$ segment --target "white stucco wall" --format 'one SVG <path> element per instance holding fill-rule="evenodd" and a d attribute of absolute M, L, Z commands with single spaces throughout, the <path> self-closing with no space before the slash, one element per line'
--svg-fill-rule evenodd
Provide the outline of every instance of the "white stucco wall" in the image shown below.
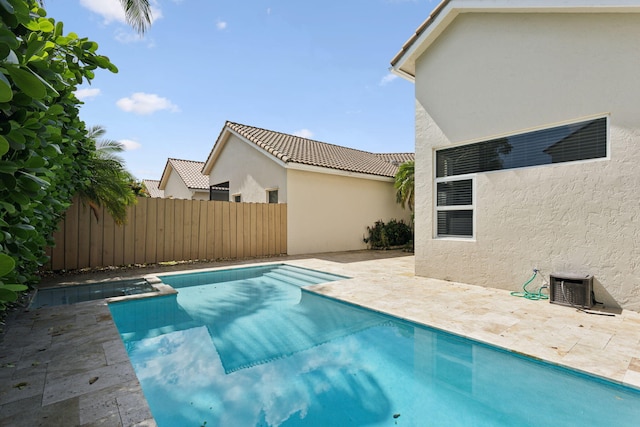
<path fill-rule="evenodd" d="M 184 199 L 192 199 L 192 191 L 187 188 L 184 182 L 177 173 L 172 169 L 167 182 L 164 191 L 165 198 Z"/>
<path fill-rule="evenodd" d="M 409 210 L 403 210 L 395 201 L 395 192 L 392 182 L 365 179 L 295 170 L 288 170 L 287 183 L 289 200 L 287 209 L 288 229 L 288 251 L 290 255 L 366 249 L 363 239 L 367 234 L 366 227 L 371 226 L 380 219 L 386 222 L 391 219 L 404 219 L 407 223 L 410 219 Z"/>
<path fill-rule="evenodd" d="M 203 200 L 208 201 L 209 199 L 209 191 L 207 190 L 190 190 L 192 193 L 192 199 L 195 200 Z"/>
<path fill-rule="evenodd" d="M 229 181 L 229 193 L 231 201 L 234 194 L 240 193 L 244 202 L 267 203 L 266 189 L 278 188 L 279 203 L 287 203 L 287 186 L 286 173 L 284 167 L 266 156 L 263 152 L 232 135 L 223 148 L 211 172 L 209 180 L 211 186 L 223 182 Z"/>
<path fill-rule="evenodd" d="M 638 113 L 640 56 L 640 14 L 543 14 L 461 14 L 416 62 L 416 274 L 518 291 L 536 266 L 547 276 L 554 271 L 594 274 L 596 299 L 608 305 L 640 311 L 640 223 L 638 214 L 640 210 L 640 117 Z M 605 159 L 476 174 L 476 240 L 434 239 L 433 208 L 433 149 L 476 141 L 603 115 L 609 116 L 609 158 Z"/>

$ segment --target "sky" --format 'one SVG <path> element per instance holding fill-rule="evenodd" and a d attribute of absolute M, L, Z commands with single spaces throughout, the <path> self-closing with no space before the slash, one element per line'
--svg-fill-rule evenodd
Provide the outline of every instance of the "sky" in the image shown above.
<path fill-rule="evenodd" d="M 160 179 L 168 158 L 205 161 L 227 120 L 371 152 L 414 152 L 414 84 L 390 73 L 390 61 L 437 4 L 435 0 L 152 0 L 153 23 L 142 38 L 126 23 L 119 0 L 46 0 L 45 5 L 48 16 L 64 23 L 64 33 L 73 32 L 99 44 L 98 53 L 107 56 L 120 69 L 117 74 L 99 69 L 90 85 L 82 85 L 76 94 L 84 102 L 79 114 L 88 126 L 100 125 L 107 129 L 106 138 L 122 142 L 128 148 L 123 155 L 127 168 L 139 179 Z"/>

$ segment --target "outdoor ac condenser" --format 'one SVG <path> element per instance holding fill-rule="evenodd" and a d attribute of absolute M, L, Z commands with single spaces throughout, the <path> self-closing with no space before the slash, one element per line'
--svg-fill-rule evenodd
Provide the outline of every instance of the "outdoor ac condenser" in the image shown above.
<path fill-rule="evenodd" d="M 592 296 L 593 290 L 593 275 L 580 275 L 568 273 L 555 273 L 550 275 L 550 303 L 582 308 L 590 308 L 594 305 Z"/>

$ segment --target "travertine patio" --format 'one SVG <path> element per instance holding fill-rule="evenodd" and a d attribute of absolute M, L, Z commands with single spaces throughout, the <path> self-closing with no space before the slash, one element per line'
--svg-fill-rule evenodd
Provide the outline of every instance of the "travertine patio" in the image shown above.
<path fill-rule="evenodd" d="M 640 313 L 623 311 L 612 317 L 587 314 L 568 307 L 513 297 L 507 291 L 417 277 L 413 273 L 413 257 L 398 251 L 364 251 L 301 257 L 271 258 L 263 262 L 282 262 L 344 275 L 353 279 L 313 286 L 309 288 L 320 293 L 532 356 L 577 369 L 636 387 L 640 387 Z M 154 426 L 154 422 L 105 302 L 95 301 L 14 313 L 8 319 L 4 335 L 0 335 L 0 425 L 15 426 Z M 89 279 L 95 281 L 153 274 L 167 269 L 146 269 L 126 273 L 108 272 L 54 279 L 57 284 Z M 177 267 L 171 269 L 224 267 L 258 262 L 216 263 Z"/>

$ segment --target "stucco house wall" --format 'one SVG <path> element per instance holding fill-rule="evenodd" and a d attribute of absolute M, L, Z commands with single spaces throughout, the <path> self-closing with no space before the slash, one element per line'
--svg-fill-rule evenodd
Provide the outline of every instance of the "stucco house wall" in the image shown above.
<path fill-rule="evenodd" d="M 415 62 L 416 107 L 416 274 L 426 276 L 507 289 L 517 290 L 536 267 L 547 276 L 555 271 L 594 274 L 596 299 L 608 305 L 640 311 L 640 265 L 639 261 L 640 223 L 638 216 L 640 205 L 640 117 L 638 113 L 640 56 L 640 15 L 636 13 L 469 13 L 458 15 Z M 436 238 L 434 226 L 434 151 L 440 148 L 496 138 L 598 117 L 608 117 L 608 158 L 475 174 L 475 237 L 471 239 Z"/>
<path fill-rule="evenodd" d="M 291 169 L 287 173 L 289 200 L 287 210 L 287 219 L 288 251 L 289 255 L 367 249 L 362 237 L 368 236 L 366 226 L 372 226 L 378 219 L 387 222 L 391 219 L 410 221 L 410 214 L 408 210 L 404 210 L 395 201 L 395 191 L 391 180 L 366 179 L 345 175 L 320 173 Z"/>
<path fill-rule="evenodd" d="M 184 199 L 192 199 L 192 191 L 187 188 L 184 182 L 176 172 L 172 171 L 168 178 L 167 183 L 164 189 L 165 198 Z"/>
<path fill-rule="evenodd" d="M 234 194 L 241 194 L 241 202 L 249 202 L 264 203 L 268 202 L 266 189 L 278 189 L 279 203 L 287 203 L 287 181 L 284 163 L 274 157 L 270 157 L 265 153 L 241 140 L 236 135 L 231 135 L 222 149 L 209 178 L 210 186 L 229 181 L 229 196 L 232 201 Z"/>

